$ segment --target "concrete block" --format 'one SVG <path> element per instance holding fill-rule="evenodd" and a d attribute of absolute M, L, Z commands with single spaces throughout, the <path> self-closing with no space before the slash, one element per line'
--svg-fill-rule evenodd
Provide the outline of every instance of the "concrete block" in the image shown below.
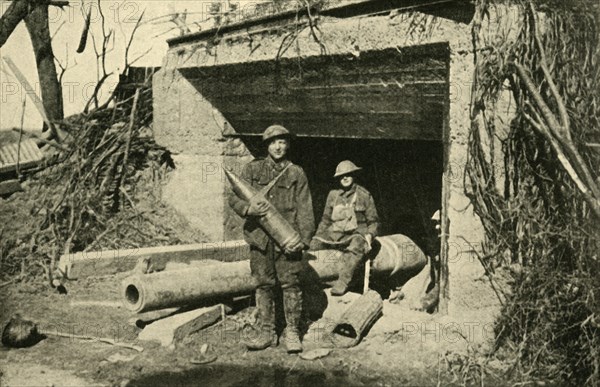
<path fill-rule="evenodd" d="M 190 335 L 215 323 L 221 318 L 221 312 L 222 304 L 213 306 L 202 308 L 164 318 L 146 326 L 138 336 L 139 340 L 159 342 L 163 346 L 173 349 L 176 343 L 180 341 L 185 337 Z M 232 310 L 228 307 L 224 307 L 227 313 Z"/>

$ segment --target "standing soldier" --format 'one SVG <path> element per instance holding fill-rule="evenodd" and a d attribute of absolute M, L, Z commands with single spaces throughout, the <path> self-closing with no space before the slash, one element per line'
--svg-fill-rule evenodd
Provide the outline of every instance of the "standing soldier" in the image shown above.
<path fill-rule="evenodd" d="M 236 213 L 245 219 L 244 236 L 250 247 L 250 257 L 251 271 L 258 284 L 255 297 L 261 324 L 258 336 L 244 343 L 248 348 L 258 350 L 277 344 L 277 338 L 275 330 L 275 309 L 274 288 L 278 281 L 283 291 L 283 307 L 287 325 L 283 337 L 288 353 L 302 352 L 302 347 L 299 335 L 299 326 L 302 309 L 302 294 L 299 282 L 299 275 L 302 269 L 302 251 L 307 249 L 314 230 L 314 219 L 311 195 L 305 173 L 301 167 L 294 164 L 286 158 L 290 145 L 290 132 L 281 125 L 272 125 L 265 130 L 262 137 L 264 143 L 267 147 L 268 154 L 266 158 L 252 161 L 245 166 L 241 176 L 256 189 L 266 191 L 265 197 L 281 214 L 300 235 L 301 241 L 291 246 L 280 246 L 259 227 L 259 218 L 267 213 L 269 204 L 258 196 L 249 201 L 243 200 L 235 195 L 230 195 L 230 205 Z"/>
<path fill-rule="evenodd" d="M 338 179 L 341 188 L 329 191 L 323 215 L 315 236 L 311 243 L 311 250 L 315 250 L 332 248 L 343 251 L 339 264 L 339 277 L 331 290 L 331 295 L 340 296 L 346 293 L 356 269 L 370 250 L 373 238 L 377 236 L 379 221 L 377 211 L 372 196 L 366 189 L 355 182 L 355 173 L 362 169 L 346 159 L 338 164 L 334 177 Z"/>

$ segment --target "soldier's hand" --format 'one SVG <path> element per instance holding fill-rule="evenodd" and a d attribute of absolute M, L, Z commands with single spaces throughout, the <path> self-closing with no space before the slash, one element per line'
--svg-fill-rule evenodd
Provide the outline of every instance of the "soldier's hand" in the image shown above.
<path fill-rule="evenodd" d="M 247 215 L 252 216 L 262 216 L 266 214 L 269 208 L 269 204 L 264 198 L 260 198 L 254 199 L 254 198 L 250 200 L 250 205 L 247 211 Z"/>
<path fill-rule="evenodd" d="M 296 253 L 301 252 L 305 245 L 301 242 L 298 242 L 297 244 L 285 246 L 284 250 L 286 254 L 292 254 Z"/>

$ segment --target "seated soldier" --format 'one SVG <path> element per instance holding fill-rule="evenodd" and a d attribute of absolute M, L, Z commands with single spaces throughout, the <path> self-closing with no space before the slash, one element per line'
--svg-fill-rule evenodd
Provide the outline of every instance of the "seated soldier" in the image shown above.
<path fill-rule="evenodd" d="M 340 296 L 346 293 L 353 277 L 354 272 L 370 249 L 373 238 L 377 235 L 379 223 L 377 211 L 372 196 L 366 189 L 355 182 L 355 173 L 362 169 L 346 159 L 338 164 L 334 177 L 339 180 L 340 188 L 329 191 L 321 222 L 310 246 L 312 250 L 335 249 L 342 251 L 339 264 L 340 268 L 339 277 L 331 290 L 331 295 Z"/>

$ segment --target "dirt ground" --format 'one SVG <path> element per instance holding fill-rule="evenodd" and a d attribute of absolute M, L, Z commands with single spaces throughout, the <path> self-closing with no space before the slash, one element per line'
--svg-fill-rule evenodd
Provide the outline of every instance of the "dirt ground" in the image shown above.
<path fill-rule="evenodd" d="M 332 349 L 328 356 L 310 361 L 286 353 L 282 345 L 262 351 L 248 352 L 241 343 L 241 329 L 254 309 L 248 303 L 219 323 L 179 342 L 174 349 L 165 348 L 156 343 L 137 340 L 142 329 L 129 323 L 132 314 L 120 305 L 119 283 L 127 274 L 78 280 L 66 283 L 67 293 L 63 294 L 48 286 L 38 257 L 22 255 L 29 252 L 28 243 L 39 220 L 31 216 L 36 200 L 36 195 L 24 193 L 0 202 L 0 215 L 3 247 L 12 240 L 17 246 L 24 245 L 11 259 L 1 254 L 4 273 L 0 273 L 0 322 L 2 326 L 17 313 L 37 323 L 42 330 L 110 338 L 122 343 L 133 343 L 145 349 L 141 352 L 102 343 L 50 336 L 29 348 L 11 349 L 0 346 L 0 386 L 76 386 L 87 385 L 120 386 L 176 385 L 261 386 L 352 386 L 356 385 L 403 386 L 482 385 L 501 385 L 507 383 L 502 377 L 505 367 L 503 363 L 492 364 L 466 348 L 456 334 L 450 337 L 440 327 L 451 327 L 453 322 L 444 321 L 438 316 L 412 311 L 405 306 L 384 302 L 383 316 L 378 320 L 358 346 L 350 349 Z M 317 285 L 320 303 L 308 302 L 314 322 L 304 337 L 305 351 L 328 346 L 323 334 L 358 295 L 350 294 L 340 298 L 332 298 Z M 171 213 L 163 211 L 154 217 L 162 223 L 173 223 L 172 231 L 180 233 L 176 240 L 188 241 L 176 219 L 166 218 Z M 190 363 L 198 355 L 203 344 L 208 344 L 208 354 L 217 356 L 216 362 L 200 365 Z M 102 301 L 103 305 L 81 305 L 81 301 Z"/>
<path fill-rule="evenodd" d="M 145 347 L 142 352 L 101 343 L 49 336 L 32 347 L 16 349 L 1 348 L 0 353 L 1 386 L 126 385 L 190 385 L 207 384 L 233 386 L 252 385 L 276 386 L 386 385 L 459 385 L 470 380 L 469 370 L 478 365 L 447 351 L 445 340 L 401 331 L 407 326 L 399 321 L 434 321 L 434 316 L 404 309 L 402 305 L 384 304 L 384 313 L 359 345 L 350 349 L 333 349 L 328 356 L 312 361 L 303 360 L 298 355 L 287 355 L 282 345 L 262 351 L 249 352 L 240 343 L 240 327 L 253 308 L 249 307 L 228 316 L 226 320 L 184 339 L 173 349 L 165 348 L 156 343 L 137 340 L 137 336 L 141 329 L 127 322 L 132 314 L 119 305 L 119 284 L 124 275 L 75 281 L 67 283 L 67 294 L 60 294 L 55 290 L 40 284 L 23 284 L 4 286 L 0 291 L 2 302 L 0 320 L 3 324 L 16 313 L 37 323 L 40 328 L 45 330 L 112 338 L 119 342 L 133 343 Z M 328 304 L 322 318 L 314 323 L 304 337 L 305 351 L 326 346 L 322 338 L 327 323 L 343 312 L 358 295 L 350 294 L 339 299 L 328 297 Z M 218 355 L 217 361 L 198 366 L 191 363 L 204 343 L 208 344 L 208 353 Z M 498 374 L 488 373 L 483 377 L 487 385 L 503 384 Z M 77 305 L 83 300 L 106 301 L 104 306 Z"/>

